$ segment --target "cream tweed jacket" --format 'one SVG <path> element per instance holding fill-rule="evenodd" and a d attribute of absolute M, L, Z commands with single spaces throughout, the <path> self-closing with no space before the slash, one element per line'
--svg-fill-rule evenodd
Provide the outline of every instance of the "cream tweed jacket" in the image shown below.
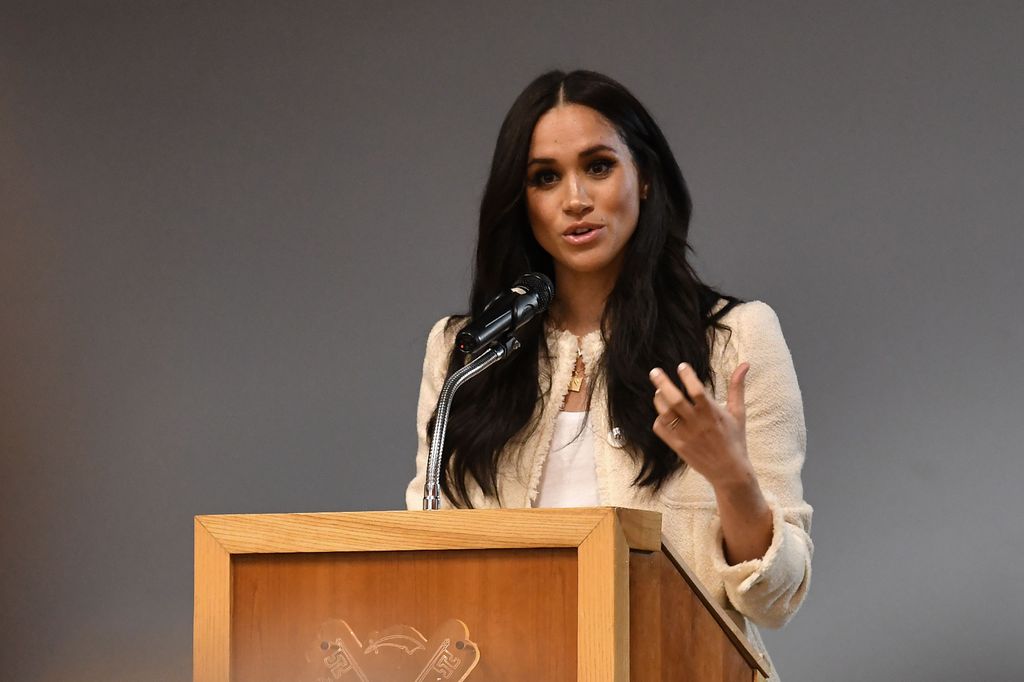
<path fill-rule="evenodd" d="M 601 381 L 594 386 L 589 423 L 595 434 L 595 460 L 601 505 L 660 511 L 664 542 L 691 568 L 709 592 L 746 631 L 753 646 L 766 653 L 754 624 L 772 628 L 782 626 L 793 616 L 807 593 L 811 572 L 812 543 L 809 535 L 812 509 L 803 499 L 800 474 L 805 455 L 806 435 L 801 395 L 790 354 L 774 311 L 762 301 L 737 304 L 720 321 L 733 331 L 716 333 L 711 352 L 714 381 L 708 385 L 716 400 L 725 405 L 729 378 L 742 361 L 751 363 L 746 382 L 747 442 L 749 456 L 774 517 L 772 543 L 763 557 L 731 566 L 725 558 L 714 490 L 704 477 L 688 468 L 668 481 L 656 494 L 632 485 L 639 468 L 608 421 L 606 388 Z M 549 327 L 545 332 L 553 360 L 540 371 L 551 376 L 551 392 L 539 407 L 539 425 L 525 441 L 510 444 L 515 451 L 498 475 L 499 494 L 505 507 L 529 507 L 536 497 L 557 414 L 562 406 L 580 345 L 585 365 L 593 368 L 605 349 L 599 331 L 587 335 L 578 343 L 575 335 Z M 456 329 L 445 332 L 446 317 L 434 325 L 428 339 L 418 406 L 418 447 L 415 478 L 409 484 L 406 497 L 408 509 L 421 509 L 428 444 L 426 429 L 444 379 Z M 469 485 L 474 508 L 499 507 L 497 501 L 483 496 L 473 480 Z M 542 376 L 541 387 L 549 385 Z"/>

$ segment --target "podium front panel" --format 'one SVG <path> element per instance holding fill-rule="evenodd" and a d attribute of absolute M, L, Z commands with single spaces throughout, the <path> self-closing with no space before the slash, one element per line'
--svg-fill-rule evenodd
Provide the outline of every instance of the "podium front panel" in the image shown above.
<path fill-rule="evenodd" d="M 566 682 L 577 679 L 577 552 L 570 548 L 531 549 L 243 554 L 232 556 L 231 617 L 231 679 L 248 682 L 280 682 L 284 680 L 379 682 L 416 680 L 434 656 L 445 656 L 451 677 L 437 678 L 458 681 L 468 665 L 475 665 L 468 680 Z M 453 621 L 464 623 L 466 634 L 451 635 Z"/>

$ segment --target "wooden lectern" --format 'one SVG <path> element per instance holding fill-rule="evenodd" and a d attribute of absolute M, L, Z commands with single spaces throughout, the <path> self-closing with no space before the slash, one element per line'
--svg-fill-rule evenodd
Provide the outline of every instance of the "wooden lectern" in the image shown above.
<path fill-rule="evenodd" d="M 549 682 L 764 681 L 768 665 L 748 643 L 743 633 L 662 543 L 658 513 L 614 508 L 583 508 L 196 516 L 195 522 L 194 682 L 286 682 L 339 680 L 343 682 Z"/>

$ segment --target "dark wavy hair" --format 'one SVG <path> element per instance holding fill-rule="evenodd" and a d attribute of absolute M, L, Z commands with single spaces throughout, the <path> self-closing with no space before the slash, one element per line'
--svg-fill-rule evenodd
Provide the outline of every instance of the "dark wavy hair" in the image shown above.
<path fill-rule="evenodd" d="M 535 79 L 515 100 L 500 129 L 482 202 L 469 314 L 453 316 L 447 324 L 461 326 L 526 271 L 546 273 L 558 288 L 552 260 L 533 237 L 526 206 L 527 160 L 534 128 L 541 115 L 561 103 L 588 106 L 609 120 L 631 152 L 641 180 L 648 185 L 647 198 L 641 202 L 637 228 L 626 247 L 621 272 L 607 301 L 600 327 L 606 348 L 598 367 L 587 369 L 592 378 L 601 377 L 607 382 L 609 421 L 620 428 L 630 446 L 622 451 L 643 461 L 634 484 L 656 490 L 684 464 L 651 430 L 656 416 L 648 373 L 653 366 L 672 368 L 685 359 L 705 383 L 713 378 L 709 350 L 716 330 L 729 330 L 718 321 L 739 299 L 722 295 L 701 282 L 688 261 L 688 230 L 693 206 L 684 178 L 661 130 L 640 102 L 623 86 L 604 75 L 588 71 L 551 71 Z M 462 387 L 453 402 L 444 445 L 442 491 L 456 506 L 471 506 L 468 485 L 471 476 L 485 495 L 498 499 L 497 472 L 511 440 L 524 440 L 532 431 L 545 401 L 551 396 L 550 373 L 543 370 L 550 357 L 543 331 L 544 318 L 538 318 L 520 332 L 521 350 Z M 449 375 L 466 363 L 465 355 L 453 349 L 448 366 Z M 724 297 L 728 304 L 712 315 L 712 308 Z M 427 426 L 432 438 L 434 417 Z"/>

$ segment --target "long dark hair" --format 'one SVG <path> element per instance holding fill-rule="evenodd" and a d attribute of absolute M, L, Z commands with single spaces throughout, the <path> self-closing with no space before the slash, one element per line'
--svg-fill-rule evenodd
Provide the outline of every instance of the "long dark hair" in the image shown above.
<path fill-rule="evenodd" d="M 702 283 L 688 261 L 688 230 L 693 206 L 684 178 L 662 132 L 641 103 L 618 82 L 591 71 L 551 71 L 535 79 L 515 100 L 500 129 L 482 202 L 469 314 L 451 318 L 448 325 L 458 325 L 481 313 L 486 304 L 525 271 L 538 271 L 550 276 L 558 289 L 552 259 L 535 240 L 527 217 L 526 196 L 527 161 L 533 130 L 540 116 L 560 103 L 589 106 L 609 120 L 631 152 L 641 180 L 649 187 L 641 206 L 637 228 L 626 247 L 621 272 L 605 306 L 601 327 L 606 349 L 598 367 L 587 369 L 592 378 L 602 376 L 607 383 L 609 422 L 620 428 L 630 446 L 624 451 L 642 460 L 635 485 L 658 489 L 683 463 L 651 430 L 656 414 L 647 372 L 654 366 L 672 368 L 685 359 L 705 383 L 712 379 L 709 336 L 724 328 L 718 320 L 738 299 L 724 296 Z M 551 390 L 549 372 L 541 372 L 549 356 L 541 318 L 520 332 L 521 349 L 508 360 L 464 385 L 453 402 L 444 448 L 442 490 L 457 505 L 471 507 L 468 482 L 471 476 L 485 495 L 498 498 L 497 473 L 509 441 L 525 439 L 537 426 L 536 419 Z M 448 374 L 465 364 L 465 356 L 454 350 L 449 360 Z M 712 315 L 712 308 L 724 297 L 729 304 Z M 427 433 L 433 435 L 432 418 Z"/>

